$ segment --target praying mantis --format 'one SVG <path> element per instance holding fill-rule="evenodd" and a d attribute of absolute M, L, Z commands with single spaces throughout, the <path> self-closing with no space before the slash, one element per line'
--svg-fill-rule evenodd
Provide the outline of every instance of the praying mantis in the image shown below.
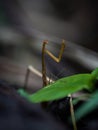
<path fill-rule="evenodd" d="M 58 58 L 54 56 L 51 52 L 50 52 L 44 47 L 47 45 L 48 41 L 46 39 L 43 43 L 42 52 L 42 74 L 43 84 L 43 88 L 41 89 L 37 92 L 31 95 L 28 95 L 28 100 L 32 101 L 30 102 L 36 102 L 34 103 L 48 101 L 59 99 L 64 97 L 75 92 L 79 91 L 83 89 L 87 89 L 88 91 L 92 91 L 94 89 L 94 85 L 96 81 L 98 78 L 98 68 L 97 68 L 93 71 L 90 73 L 78 74 L 66 77 L 63 78 L 56 81 L 55 82 L 48 85 L 47 81 L 46 72 L 45 60 L 44 57 L 45 53 L 49 55 L 51 58 L 57 62 L 60 62 L 62 55 L 64 51 L 65 46 L 64 39 L 62 42 L 60 51 L 59 56 Z M 28 81 L 30 70 L 31 72 L 31 70 L 30 66 L 27 70 L 25 81 L 25 89 L 27 86 Z"/>
<path fill-rule="evenodd" d="M 69 95 L 70 97 L 70 103 L 72 119 L 73 124 L 74 128 L 74 130 L 77 130 L 77 126 L 76 125 L 74 113 L 72 101 L 72 96 L 70 95 L 81 90 L 85 89 L 91 92 L 94 90 L 94 85 L 95 83 L 98 79 L 98 68 L 97 68 L 93 71 L 90 73 L 78 74 L 62 78 L 50 84 L 49 85 L 47 79 L 46 75 L 46 71 L 45 58 L 45 54 L 48 54 L 52 59 L 58 63 L 60 62 L 61 58 L 65 48 L 65 42 L 63 39 L 61 46 L 61 47 L 58 58 L 54 56 L 51 52 L 46 49 L 45 47 L 48 43 L 48 42 L 46 39 L 43 43 L 42 50 L 42 76 L 43 84 L 43 88 L 42 88 L 35 93 L 33 94 L 29 94 L 25 91 L 23 90 L 21 91 L 20 89 L 19 93 L 27 98 L 30 102 L 34 103 L 45 102 L 55 100 L 62 98 L 63 98 Z M 27 70 L 25 81 L 25 88 L 26 90 L 27 86 L 30 70 L 31 72 L 31 70 L 30 66 Z"/>

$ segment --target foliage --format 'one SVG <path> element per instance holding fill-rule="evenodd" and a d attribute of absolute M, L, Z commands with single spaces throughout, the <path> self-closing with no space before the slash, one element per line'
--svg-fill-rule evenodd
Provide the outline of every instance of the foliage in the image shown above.
<path fill-rule="evenodd" d="M 68 96 L 68 95 L 76 92 L 83 89 L 86 89 L 91 91 L 93 88 L 94 79 L 93 78 L 91 74 L 79 74 L 75 75 L 67 77 L 60 79 L 49 85 L 41 89 L 37 92 L 34 94 L 29 96 L 29 100 L 32 102 L 40 102 L 54 100 L 62 98 Z"/>

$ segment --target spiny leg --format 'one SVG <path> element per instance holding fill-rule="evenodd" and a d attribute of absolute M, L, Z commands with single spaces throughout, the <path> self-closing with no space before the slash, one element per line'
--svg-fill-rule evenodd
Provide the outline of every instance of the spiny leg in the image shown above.
<path fill-rule="evenodd" d="M 42 51 L 42 77 L 43 83 L 43 87 L 47 85 L 48 83 L 47 82 L 46 75 L 46 71 L 45 58 L 45 46 L 48 42 L 46 39 L 44 42 L 43 40 Z"/>
<path fill-rule="evenodd" d="M 60 53 L 59 51 L 59 55 L 60 56 L 56 57 L 49 51 L 45 48 L 45 47 L 48 42 L 46 39 L 43 43 L 42 50 L 42 75 L 43 83 L 43 87 L 47 85 L 48 85 L 46 77 L 46 71 L 45 58 L 45 53 L 49 55 L 55 62 L 59 63 L 61 61 L 62 55 L 64 51 L 65 47 L 65 42 L 63 39 L 61 46 Z"/>
<path fill-rule="evenodd" d="M 42 73 L 33 67 L 34 66 L 29 65 L 26 71 L 25 79 L 24 84 L 24 89 L 27 89 L 28 82 L 30 73 L 32 73 L 36 75 L 37 75 L 37 76 L 42 78 Z M 47 77 L 46 78 L 48 82 L 54 82 L 51 78 Z"/>
<path fill-rule="evenodd" d="M 32 66 L 30 65 L 29 65 L 26 72 L 24 85 L 24 89 L 28 89 L 27 88 L 29 78 L 30 72 L 33 73 L 38 76 L 42 78 L 42 73 L 40 72 Z M 47 79 L 49 79 L 48 76 Z"/>
<path fill-rule="evenodd" d="M 61 60 L 65 47 L 65 42 L 66 41 L 62 40 L 60 51 L 58 57 L 54 56 L 51 52 L 46 49 L 45 48 L 45 53 L 47 53 L 55 62 L 59 63 Z"/>

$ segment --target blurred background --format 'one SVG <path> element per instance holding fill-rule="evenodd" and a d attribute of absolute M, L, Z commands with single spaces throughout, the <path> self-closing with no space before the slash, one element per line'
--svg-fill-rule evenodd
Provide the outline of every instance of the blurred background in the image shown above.
<path fill-rule="evenodd" d="M 34 0 L 0 0 L 0 79 L 10 82 L 10 83 L 22 86 L 24 85 L 25 76 L 28 65 L 32 65 L 36 69 L 41 72 L 41 56 L 42 42 L 47 39 L 49 42 L 46 48 L 51 51 L 54 55 L 58 56 L 62 40 L 65 39 L 66 43 L 66 47 L 63 56 L 62 60 L 59 64 L 54 62 L 50 57 L 46 55 L 47 75 L 55 80 L 62 77 L 73 74 L 78 73 L 84 73 L 89 72 L 98 66 L 98 26 L 97 11 L 98 13 L 97 2 L 94 0 L 84 0 L 80 1 L 76 0 L 38 0 L 40 1 Z M 42 79 L 38 76 L 34 74 L 30 74 L 30 78 L 29 81 L 28 86 L 32 87 L 35 89 L 42 87 Z"/>

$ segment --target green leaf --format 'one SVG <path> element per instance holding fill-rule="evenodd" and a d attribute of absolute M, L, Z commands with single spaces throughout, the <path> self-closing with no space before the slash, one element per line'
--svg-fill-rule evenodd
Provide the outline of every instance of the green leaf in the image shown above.
<path fill-rule="evenodd" d="M 19 89 L 18 92 L 20 95 L 26 98 L 28 98 L 29 94 L 23 89 Z"/>
<path fill-rule="evenodd" d="M 98 68 L 97 68 L 91 72 L 91 74 L 97 81 L 98 79 Z"/>
<path fill-rule="evenodd" d="M 68 96 L 68 94 L 71 94 L 83 89 L 86 89 L 90 91 L 93 89 L 94 81 L 93 76 L 90 74 L 78 74 L 71 76 L 60 79 L 49 85 L 41 89 L 34 94 L 29 96 L 28 98 L 31 102 L 35 102 L 35 103 L 39 102 L 48 101 L 54 100 L 62 98 L 66 96 Z"/>

